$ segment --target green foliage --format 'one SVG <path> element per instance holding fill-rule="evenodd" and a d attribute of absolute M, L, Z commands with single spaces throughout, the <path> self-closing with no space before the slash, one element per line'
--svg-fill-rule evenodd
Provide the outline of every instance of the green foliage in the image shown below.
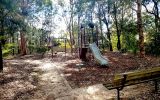
<path fill-rule="evenodd" d="M 3 50 L 2 53 L 3 57 L 6 57 L 10 55 L 12 51 L 9 49 L 7 50 Z"/>
<path fill-rule="evenodd" d="M 146 49 L 145 47 L 146 54 L 156 55 L 160 55 L 160 33 L 154 33 L 151 37 L 150 41 L 147 45 L 146 43 Z"/>
<path fill-rule="evenodd" d="M 33 45 L 29 45 L 28 47 L 30 54 L 34 52 L 35 50 L 35 46 Z"/>
<path fill-rule="evenodd" d="M 7 49 L 11 49 L 15 47 L 15 44 L 11 43 L 7 43 L 9 44 L 5 44 L 4 48 Z"/>
<path fill-rule="evenodd" d="M 99 37 L 104 39 L 103 40 L 104 43 L 99 45 L 99 48 L 109 48 L 109 40 L 102 36 Z"/>
<path fill-rule="evenodd" d="M 16 7 L 17 0 L 0 0 L 0 8 L 3 9 L 10 10 L 14 10 Z"/>
<path fill-rule="evenodd" d="M 123 29 L 122 40 L 121 38 L 122 42 L 122 48 L 121 52 L 125 52 L 129 51 L 135 54 L 137 53 L 138 49 L 138 38 L 137 40 L 138 37 L 136 25 L 136 22 L 132 20 L 130 21 L 129 21 L 123 24 L 124 28 Z"/>
<path fill-rule="evenodd" d="M 47 51 L 47 47 L 36 47 L 35 50 L 36 48 L 36 52 L 42 54 L 46 52 Z"/>
<path fill-rule="evenodd" d="M 112 34 L 111 38 L 112 42 L 113 50 L 117 50 L 117 39 L 118 41 L 117 36 L 115 32 L 113 33 Z"/>
<path fill-rule="evenodd" d="M 15 49 L 16 48 L 16 44 L 10 43 L 6 44 L 5 44 L 3 48 L 2 53 L 3 57 L 5 57 L 10 55 L 14 52 L 12 52 L 14 48 Z"/>

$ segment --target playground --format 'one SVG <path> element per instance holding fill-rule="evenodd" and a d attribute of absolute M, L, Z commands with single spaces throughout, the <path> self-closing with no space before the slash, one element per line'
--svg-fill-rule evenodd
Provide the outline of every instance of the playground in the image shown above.
<path fill-rule="evenodd" d="M 0 100 L 160 100 L 160 13 L 160 0 L 87 0 L 0 0 Z"/>
<path fill-rule="evenodd" d="M 0 98 L 4 100 L 13 99 L 20 100 L 25 99 L 29 99 L 29 100 L 33 99 L 52 100 L 104 100 L 111 100 L 116 98 L 116 90 L 109 90 L 105 88 L 102 84 L 104 83 L 108 83 L 112 82 L 115 74 L 144 69 L 149 69 L 155 66 L 160 66 L 160 58 L 147 56 L 146 58 L 142 59 L 138 58 L 131 54 L 125 54 L 117 52 L 105 52 L 102 56 L 109 58 L 109 67 L 103 68 L 105 67 L 99 67 L 93 60 L 89 61 L 87 65 L 79 67 L 75 65 L 82 62 L 80 59 L 70 55 L 67 53 L 65 57 L 63 52 L 57 52 L 57 55 L 51 58 L 51 54 L 44 55 L 44 58 L 40 58 L 39 55 L 29 55 L 12 59 L 5 60 L 5 68 L 3 73 L 3 77 L 1 76 Z M 154 92 L 154 85 L 151 81 L 146 83 L 143 83 L 136 85 L 126 87 L 121 93 L 121 98 L 126 100 L 131 99 L 159 99 L 159 92 L 157 93 Z"/>
<path fill-rule="evenodd" d="M 77 41 L 73 41 L 69 42 L 68 38 L 58 38 L 50 37 L 46 42 L 45 48 L 39 48 L 39 53 L 28 55 L 23 56 L 21 55 L 10 58 L 6 58 L 4 61 L 4 69 L 0 76 L 0 85 L 1 83 L 0 92 L 0 98 L 4 100 L 12 99 L 15 100 L 20 100 L 25 99 L 32 100 L 34 99 L 51 100 L 109 100 L 115 99 L 120 100 L 128 100 L 147 99 L 160 99 L 159 91 L 160 59 L 158 56 L 153 56 L 147 55 L 144 57 L 140 57 L 140 56 L 130 52 L 116 51 L 109 51 L 108 49 L 104 49 L 102 42 L 98 33 L 97 26 L 93 23 L 89 23 L 86 29 L 83 25 L 80 28 L 80 32 Z M 69 47 L 69 43 L 73 45 L 73 47 Z M 89 31 L 87 34 L 85 30 Z"/>
<path fill-rule="evenodd" d="M 30 100 L 34 99 L 51 100 L 110 100 L 114 99 L 121 100 L 135 99 L 133 100 L 142 99 L 160 99 L 159 91 L 160 59 L 158 56 L 153 56 L 147 55 L 144 57 L 140 57 L 140 56 L 130 52 L 116 51 L 109 51 L 108 49 L 104 49 L 104 46 L 99 36 L 97 27 L 94 23 L 90 23 L 86 25 L 81 25 L 79 34 L 78 39 L 74 39 L 74 41 L 69 42 L 68 38 L 58 38 L 50 37 L 46 42 L 45 48 L 39 48 L 39 53 L 29 55 L 21 56 L 21 55 L 10 58 L 6 58 L 4 61 L 4 66 L 6 66 L 1 74 L 0 81 L 1 86 L 0 89 L 0 98 L 4 100 L 12 99 L 15 100 L 29 99 Z M 85 30 L 89 30 L 87 34 Z M 71 43 L 74 47 L 70 47 Z"/>

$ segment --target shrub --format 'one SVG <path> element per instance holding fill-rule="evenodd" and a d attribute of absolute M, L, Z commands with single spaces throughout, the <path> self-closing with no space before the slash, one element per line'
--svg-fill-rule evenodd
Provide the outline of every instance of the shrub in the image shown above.
<path fill-rule="evenodd" d="M 36 47 L 36 51 L 39 55 L 40 53 L 42 58 L 47 50 L 47 47 Z"/>
<path fill-rule="evenodd" d="M 16 47 L 16 45 L 12 43 L 8 43 L 4 45 L 3 48 L 2 53 L 3 57 L 6 57 L 12 54 L 13 53 L 13 49 L 17 48 Z"/>
<path fill-rule="evenodd" d="M 40 53 L 45 53 L 47 51 L 47 47 L 36 47 L 36 52 L 42 54 Z"/>
<path fill-rule="evenodd" d="M 148 44 L 146 44 L 146 49 L 145 47 L 146 54 L 156 55 L 160 55 L 160 33 L 155 33 L 152 38 Z"/>

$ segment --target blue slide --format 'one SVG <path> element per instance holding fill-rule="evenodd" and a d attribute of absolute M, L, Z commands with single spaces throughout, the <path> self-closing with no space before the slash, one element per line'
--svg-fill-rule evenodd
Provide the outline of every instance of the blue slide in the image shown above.
<path fill-rule="evenodd" d="M 92 52 L 94 57 L 98 63 L 102 66 L 107 66 L 108 64 L 108 60 L 103 57 L 100 52 L 99 48 L 97 47 L 96 43 L 93 43 L 89 45 L 90 48 Z"/>

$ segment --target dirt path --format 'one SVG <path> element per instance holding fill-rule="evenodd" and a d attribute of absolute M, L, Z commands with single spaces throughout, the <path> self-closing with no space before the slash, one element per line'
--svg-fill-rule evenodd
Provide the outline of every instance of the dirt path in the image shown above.
<path fill-rule="evenodd" d="M 69 60 L 65 62 L 53 59 L 43 58 L 45 59 L 36 59 L 32 56 L 25 56 L 20 58 L 11 60 L 5 60 L 5 66 L 3 74 L 1 72 L 0 83 L 0 99 L 3 100 L 106 100 L 106 98 L 109 98 L 114 95 L 107 93 L 105 88 L 101 85 L 90 86 L 90 87 L 72 89 L 64 77 L 64 74 L 59 70 L 65 67 L 62 67 L 69 63 Z M 107 94 L 111 95 L 109 97 Z"/>
<path fill-rule="evenodd" d="M 37 57 L 30 55 L 28 55 L 23 57 L 10 60 L 5 60 L 5 66 L 3 74 L 1 72 L 0 75 L 0 100 L 112 100 L 116 98 L 116 91 L 114 90 L 108 90 L 101 84 L 97 84 L 90 86 L 76 88 L 72 89 L 71 87 L 65 79 L 66 75 L 73 75 L 71 74 L 67 74 L 60 72 L 64 69 L 69 71 L 69 70 L 73 70 L 73 68 L 70 68 L 66 69 L 66 67 L 65 66 L 71 63 L 76 63 L 80 62 L 76 59 L 63 59 L 63 57 L 55 57 L 52 59 L 47 57 L 42 59 L 36 58 Z M 153 100 L 156 94 L 150 94 L 150 90 L 151 91 L 148 87 L 150 87 L 150 84 L 140 84 L 142 85 L 137 85 L 129 87 L 126 87 L 121 93 L 121 97 L 125 99 L 126 100 L 125 98 L 133 98 L 136 96 L 140 96 L 138 99 L 141 100 L 147 100 L 148 95 L 147 97 L 144 93 L 149 93 L 149 96 L 153 96 Z M 83 69 L 74 68 L 74 72 L 75 71 L 78 71 Z M 139 92 L 139 87 L 143 87 L 143 91 Z M 156 98 L 160 96 L 157 94 Z M 144 95 L 144 98 L 142 97 L 140 95 Z M 129 91 L 132 90 L 131 92 Z"/>
<path fill-rule="evenodd" d="M 0 87 L 0 99 L 3 100 L 20 100 L 24 99 L 31 100 L 35 99 L 40 100 L 47 100 L 45 99 L 54 100 L 58 100 L 64 97 L 67 98 L 70 96 L 68 91 L 71 91 L 71 87 L 68 84 L 66 80 L 62 77 L 60 72 L 57 70 L 56 66 L 57 66 L 61 63 L 58 63 L 54 62 L 49 59 L 45 58 L 46 59 L 32 59 L 32 57 L 28 57 L 23 57 L 19 59 L 9 60 L 5 60 L 5 66 L 3 75 L 1 72 L 0 82 L 1 86 Z"/>

